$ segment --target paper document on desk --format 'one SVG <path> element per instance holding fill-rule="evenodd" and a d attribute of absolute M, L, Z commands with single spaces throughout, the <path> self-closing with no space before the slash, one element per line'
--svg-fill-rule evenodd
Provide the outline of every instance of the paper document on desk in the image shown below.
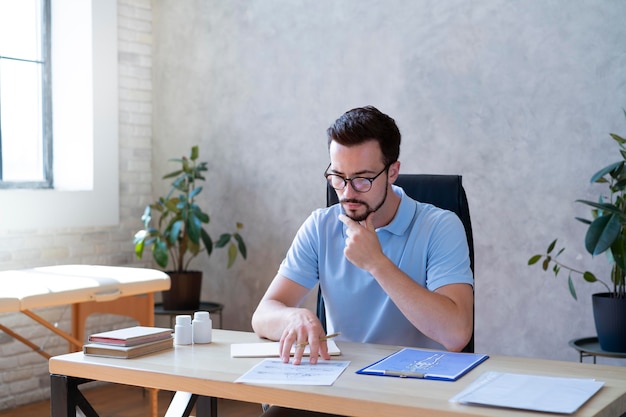
<path fill-rule="evenodd" d="M 463 404 L 493 406 L 556 413 L 574 413 L 604 385 L 605 383 L 592 379 L 553 377 L 495 372 L 486 372 L 461 392 L 449 400 L 453 402 L 458 402 Z"/>
<path fill-rule="evenodd" d="M 268 358 L 263 360 L 235 381 L 240 383 L 263 384 L 313 385 L 332 385 L 335 381 L 347 367 L 351 361 L 319 360 L 317 364 L 312 365 L 305 358 L 300 365 L 295 365 L 291 363 L 284 363 L 279 359 L 274 359 Z"/>
<path fill-rule="evenodd" d="M 239 343 L 231 344 L 231 357 L 279 357 L 279 342 L 258 342 L 254 343 Z M 340 350 L 334 341 L 335 340 L 327 340 L 328 353 L 333 356 L 341 354 Z M 308 357 L 310 354 L 310 346 L 306 346 L 303 355 Z M 292 356 L 295 351 L 295 347 L 292 347 L 291 354 Z"/>

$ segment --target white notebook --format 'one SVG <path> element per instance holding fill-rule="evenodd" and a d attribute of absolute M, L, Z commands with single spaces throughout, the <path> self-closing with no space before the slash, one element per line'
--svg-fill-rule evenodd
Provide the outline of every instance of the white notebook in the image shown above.
<path fill-rule="evenodd" d="M 258 342 L 254 343 L 241 343 L 231 344 L 231 357 L 279 357 L 279 342 Z M 339 348 L 333 340 L 328 340 L 327 343 L 329 354 L 335 356 L 341 353 Z M 305 346 L 304 356 L 310 356 L 310 346 Z M 295 350 L 295 345 L 291 351 L 291 355 L 293 355 Z"/>
<path fill-rule="evenodd" d="M 602 387 L 604 383 L 593 379 L 554 377 L 496 372 L 486 372 L 461 392 L 449 400 L 453 402 L 458 402 L 462 404 L 500 407 L 556 413 L 574 413 Z"/>

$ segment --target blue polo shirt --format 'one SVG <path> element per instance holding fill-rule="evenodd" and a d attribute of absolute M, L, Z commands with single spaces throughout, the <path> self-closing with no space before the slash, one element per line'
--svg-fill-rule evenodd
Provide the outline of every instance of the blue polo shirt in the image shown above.
<path fill-rule="evenodd" d="M 337 219 L 343 211 L 340 204 L 331 207 L 315 210 L 301 226 L 278 272 L 282 275 L 312 290 L 319 281 L 325 301 L 328 333 L 341 332 L 338 340 L 443 349 L 442 345 L 425 336 L 408 321 L 370 274 L 352 264 L 343 254 L 346 236 L 346 226 Z M 400 187 L 393 186 L 393 191 L 402 198 L 395 217 L 389 224 L 376 230 L 384 254 L 417 283 L 432 291 L 442 286 L 455 283 L 465 283 L 473 285 L 473 280 L 465 231 L 461 220 L 452 212 L 443 210 L 432 205 L 418 202 L 408 197 Z"/>

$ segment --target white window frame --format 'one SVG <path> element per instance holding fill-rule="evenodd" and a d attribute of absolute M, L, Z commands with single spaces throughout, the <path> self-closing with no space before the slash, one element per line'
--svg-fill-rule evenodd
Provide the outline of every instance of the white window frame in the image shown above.
<path fill-rule="evenodd" d="M 110 226 L 119 224 L 118 113 L 117 8 L 116 0 L 53 0 L 51 6 L 52 28 L 52 97 L 54 189 L 0 189 L 0 228 L 7 230 L 76 227 Z"/>
<path fill-rule="evenodd" d="M 40 138 L 41 144 L 40 179 L 36 179 L 40 175 L 32 175 L 28 180 L 19 180 L 7 179 L 5 169 L 7 162 L 16 157 L 10 153 L 2 153 L 0 163 L 2 174 L 0 185 L 1 189 L 19 188 L 23 189 L 36 188 L 50 188 L 52 184 L 52 143 L 51 120 L 50 52 L 50 0 L 39 0 L 40 15 L 38 20 L 40 21 L 40 36 L 39 43 L 40 53 L 39 57 L 25 57 L 21 55 L 3 58 L 29 62 L 28 66 L 40 66 L 40 73 L 42 78 L 40 82 L 41 89 L 39 93 L 41 101 L 40 114 L 30 116 L 40 118 Z"/>

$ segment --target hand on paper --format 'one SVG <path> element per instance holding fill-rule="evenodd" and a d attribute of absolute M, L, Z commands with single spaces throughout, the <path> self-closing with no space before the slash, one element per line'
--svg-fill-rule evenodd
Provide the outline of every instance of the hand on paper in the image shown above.
<path fill-rule="evenodd" d="M 253 329 L 260 336 L 275 341 L 279 341 L 279 351 L 281 360 L 286 363 L 290 361 L 290 351 L 295 345 L 300 344 L 299 348 L 295 349 L 293 363 L 297 365 L 301 363 L 306 344 L 310 344 L 310 364 L 316 364 L 319 358 L 330 359 L 327 343 L 319 340 L 326 335 L 322 325 L 314 313 L 308 309 L 299 307 L 311 290 L 281 275 L 277 274 L 253 315 L 252 322 Z"/>
<path fill-rule="evenodd" d="M 306 309 L 298 309 L 291 314 L 289 323 L 283 332 L 280 341 L 280 357 L 283 362 L 287 363 L 290 359 L 291 348 L 295 345 L 295 351 L 292 364 L 297 365 L 301 363 L 304 351 L 306 346 L 310 344 L 310 364 L 316 364 L 320 356 L 327 361 L 330 357 L 326 341 L 322 339 L 326 336 L 320 322 L 314 314 Z"/>

